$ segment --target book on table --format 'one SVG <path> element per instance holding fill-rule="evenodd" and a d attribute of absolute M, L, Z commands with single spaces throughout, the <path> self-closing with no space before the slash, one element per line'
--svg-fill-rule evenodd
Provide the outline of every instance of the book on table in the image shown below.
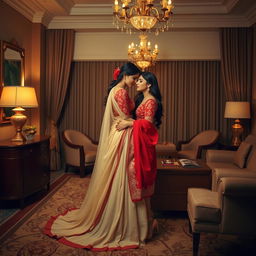
<path fill-rule="evenodd" d="M 164 159 L 162 160 L 161 161 L 162 165 L 173 166 L 179 166 L 180 165 L 178 161 L 177 160 L 169 159 Z"/>
<path fill-rule="evenodd" d="M 196 167 L 194 168 L 199 167 L 201 166 L 196 162 L 196 161 L 188 159 L 179 159 L 179 161 L 182 166 L 182 167 L 191 168 Z"/>

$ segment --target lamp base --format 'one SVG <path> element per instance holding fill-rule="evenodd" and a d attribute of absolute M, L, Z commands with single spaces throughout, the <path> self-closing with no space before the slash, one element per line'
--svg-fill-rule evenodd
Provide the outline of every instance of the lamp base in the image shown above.
<path fill-rule="evenodd" d="M 239 146 L 241 143 L 241 136 L 243 132 L 244 129 L 242 125 L 241 124 L 239 119 L 236 119 L 234 124 L 232 126 L 232 146 Z"/>
<path fill-rule="evenodd" d="M 10 119 L 16 130 L 16 134 L 11 140 L 11 141 L 16 142 L 21 142 L 25 141 L 25 138 L 22 133 L 22 128 L 26 122 L 27 118 L 22 112 L 25 111 L 23 108 L 19 107 L 12 109 L 15 113 Z"/>

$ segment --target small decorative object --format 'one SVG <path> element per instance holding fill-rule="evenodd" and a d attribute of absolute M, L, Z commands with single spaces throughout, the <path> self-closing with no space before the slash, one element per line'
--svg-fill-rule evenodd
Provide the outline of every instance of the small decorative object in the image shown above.
<path fill-rule="evenodd" d="M 31 125 L 28 125 L 24 126 L 22 130 L 23 130 L 24 135 L 27 141 L 28 140 L 33 140 L 34 137 L 36 133 L 36 126 Z"/>

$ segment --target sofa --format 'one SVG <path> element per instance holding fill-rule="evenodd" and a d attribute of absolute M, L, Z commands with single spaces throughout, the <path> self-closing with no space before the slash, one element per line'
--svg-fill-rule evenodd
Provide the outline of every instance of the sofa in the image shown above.
<path fill-rule="evenodd" d="M 252 178 L 256 178 L 256 135 L 248 135 L 244 141 L 242 142 L 237 151 L 225 150 L 207 150 L 206 155 L 206 159 L 207 165 L 211 168 L 212 172 L 212 190 L 217 192 L 221 178 L 228 177 L 236 177 L 247 178 L 251 179 Z"/>

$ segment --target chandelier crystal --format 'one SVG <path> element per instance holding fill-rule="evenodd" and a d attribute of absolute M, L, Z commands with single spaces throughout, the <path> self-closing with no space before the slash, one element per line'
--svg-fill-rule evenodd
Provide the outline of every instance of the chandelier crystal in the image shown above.
<path fill-rule="evenodd" d="M 147 35 L 143 34 L 139 36 L 140 38 L 140 44 L 136 45 L 132 42 L 128 47 L 128 56 L 129 60 L 136 64 L 139 68 L 140 67 L 143 71 L 150 66 L 154 65 L 159 52 L 157 43 L 152 51 L 151 46 L 151 42 L 147 40 Z"/>
<path fill-rule="evenodd" d="M 115 18 L 114 23 L 119 30 L 120 27 L 122 31 L 125 30 L 131 33 L 131 27 L 143 32 L 153 30 L 158 34 L 161 30 L 161 32 L 168 30 L 168 22 L 172 14 L 172 10 L 174 7 L 171 0 L 164 0 L 160 1 L 161 8 L 157 8 L 153 5 L 154 0 L 134 0 L 133 5 L 131 0 L 121 0 L 121 7 L 119 4 L 119 0 L 114 0 L 114 14 Z"/>

